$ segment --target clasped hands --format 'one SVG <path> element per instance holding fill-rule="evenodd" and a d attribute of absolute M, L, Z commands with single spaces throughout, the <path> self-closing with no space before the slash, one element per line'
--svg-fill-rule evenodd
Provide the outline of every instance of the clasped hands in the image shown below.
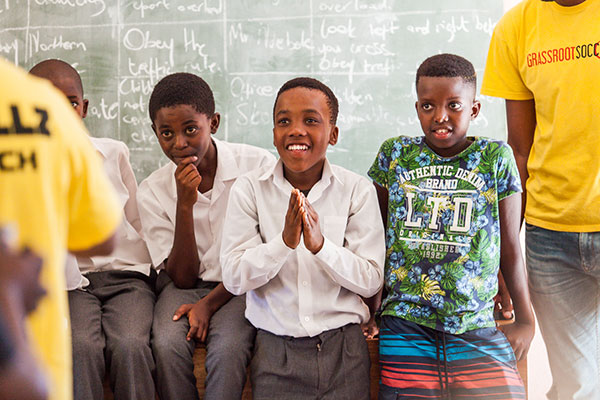
<path fill-rule="evenodd" d="M 305 247 L 314 254 L 318 253 L 321 249 L 324 242 L 324 238 L 320 230 L 319 217 L 316 211 L 308 201 L 304 194 L 297 189 L 293 189 L 291 193 L 282 236 L 284 242 L 289 248 L 296 249 L 303 235 Z"/>

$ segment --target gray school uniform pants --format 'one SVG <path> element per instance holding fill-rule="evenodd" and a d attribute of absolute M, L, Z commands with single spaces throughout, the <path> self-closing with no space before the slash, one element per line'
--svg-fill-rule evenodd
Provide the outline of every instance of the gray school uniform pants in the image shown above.
<path fill-rule="evenodd" d="M 68 292 L 72 333 L 74 400 L 103 400 L 103 382 L 107 368 L 115 400 L 137 399 L 144 400 L 155 398 L 155 390 L 153 377 L 155 366 L 150 346 L 150 334 L 155 298 L 151 278 L 137 272 L 123 271 L 105 271 L 86 274 L 91 284 L 84 289 L 73 290 Z"/>
<path fill-rule="evenodd" d="M 164 271 L 158 275 L 157 286 L 158 299 L 156 304 L 152 332 L 152 346 L 157 366 L 157 389 L 161 400 L 179 400 L 198 399 L 195 377 L 193 373 L 193 355 L 196 344 L 194 340 L 187 341 L 186 336 L 190 326 L 188 320 L 185 316 L 173 322 L 173 315 L 181 305 L 195 303 L 209 293 L 218 283 L 198 280 L 195 289 L 178 289 Z M 207 374 L 204 399 L 209 400 L 240 400 L 246 377 L 246 369 L 251 357 L 256 330 L 245 318 L 245 296 L 238 296 L 233 298 L 219 309 L 211 318 L 206 343 L 206 356 L 205 365 Z"/>
<path fill-rule="evenodd" d="M 278 399 L 294 400 L 298 399 L 369 400 L 370 382 L 369 376 L 370 362 L 367 345 L 360 326 L 356 324 L 350 324 L 340 328 L 326 331 L 314 337 L 296 338 L 285 336 L 278 336 L 263 330 L 258 330 L 255 343 L 254 355 L 251 362 L 252 391 L 254 400 Z"/>

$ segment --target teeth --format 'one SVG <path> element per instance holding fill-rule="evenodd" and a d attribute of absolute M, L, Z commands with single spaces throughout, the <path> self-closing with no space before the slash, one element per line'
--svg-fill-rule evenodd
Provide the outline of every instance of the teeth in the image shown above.
<path fill-rule="evenodd" d="M 439 129 L 435 131 L 438 133 L 443 134 L 450 132 L 449 131 L 448 129 Z"/>
<path fill-rule="evenodd" d="M 288 145 L 288 150 L 294 151 L 299 150 L 307 150 L 309 146 L 305 145 L 298 144 Z"/>

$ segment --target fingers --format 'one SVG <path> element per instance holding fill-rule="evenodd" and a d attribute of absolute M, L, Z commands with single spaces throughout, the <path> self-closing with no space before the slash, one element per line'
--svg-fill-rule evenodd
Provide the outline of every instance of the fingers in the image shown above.
<path fill-rule="evenodd" d="M 523 358 L 524 353 L 522 344 L 516 342 L 513 344 L 511 343 L 516 360 L 519 361 Z"/>
<path fill-rule="evenodd" d="M 285 219 L 285 223 L 282 235 L 285 244 L 291 248 L 296 248 L 300 240 L 302 232 L 302 215 L 300 210 L 302 201 L 301 194 L 297 189 L 293 189 L 291 192 Z"/>
<path fill-rule="evenodd" d="M 309 203 L 307 199 L 305 199 L 304 203 L 304 207 L 303 207 L 305 211 L 306 220 L 313 225 L 318 223 L 318 214 L 311 204 Z"/>
<path fill-rule="evenodd" d="M 178 166 L 175 174 L 175 178 L 182 183 L 186 184 L 187 182 L 191 184 L 196 182 L 193 181 L 198 181 L 198 185 L 202 179 L 195 165 L 191 164 L 187 164 L 182 167 L 182 165 Z"/>
<path fill-rule="evenodd" d="M 183 316 L 187 314 L 190 325 L 190 327 L 186 336 L 186 340 L 189 341 L 193 339 L 198 340 L 205 341 L 207 334 L 207 328 L 206 324 L 200 323 L 197 318 L 190 313 L 194 305 L 195 304 L 184 304 L 177 309 L 173 317 L 173 321 L 179 320 Z"/>
<path fill-rule="evenodd" d="M 190 325 L 190 328 L 187 334 L 186 339 L 188 341 L 189 341 L 196 338 L 197 333 L 198 329 L 198 325 Z"/>
<path fill-rule="evenodd" d="M 194 304 L 183 304 L 176 310 L 174 314 L 173 319 L 175 321 L 179 320 L 183 315 L 187 315 L 187 314 L 191 309 L 193 305 Z"/>
<path fill-rule="evenodd" d="M 512 319 L 512 315 L 513 307 L 510 294 L 505 282 L 501 270 L 498 274 L 498 292 L 497 297 L 499 297 L 499 300 L 495 300 L 496 306 L 499 301 L 500 310 L 504 319 Z"/>
<path fill-rule="evenodd" d="M 203 327 L 200 333 L 201 333 L 200 337 L 198 338 L 201 342 L 205 342 L 207 337 L 208 330 L 206 326 L 203 326 Z"/>
<path fill-rule="evenodd" d="M 208 331 L 208 325 L 195 320 L 194 323 L 190 325 L 190 328 L 186 337 L 186 340 L 189 341 L 193 339 L 200 342 L 205 342 L 207 337 Z"/>
<path fill-rule="evenodd" d="M 188 156 L 190 157 L 181 158 L 177 164 L 177 169 L 182 168 L 195 162 L 199 159 L 198 158 L 197 156 Z"/>
<path fill-rule="evenodd" d="M 301 207 L 301 201 L 299 201 L 299 192 L 296 188 L 291 191 L 290 198 L 288 208 L 288 213 L 292 212 L 292 214 L 294 214 L 298 213 Z"/>

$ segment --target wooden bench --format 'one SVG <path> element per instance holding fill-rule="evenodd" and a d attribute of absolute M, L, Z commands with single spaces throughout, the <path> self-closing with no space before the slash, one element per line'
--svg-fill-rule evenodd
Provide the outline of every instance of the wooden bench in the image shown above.
<path fill-rule="evenodd" d="M 379 380 L 379 340 L 376 338 L 367 340 L 368 348 L 371 362 L 370 373 L 370 391 L 372 400 L 377 400 Z M 197 383 L 197 387 L 199 394 L 201 400 L 204 395 L 204 383 L 206 376 L 204 362 L 206 355 L 206 348 L 202 345 L 198 345 L 195 350 L 194 355 L 194 373 Z M 527 359 L 518 362 L 517 366 L 522 378 L 527 392 Z M 244 400 L 252 400 L 249 374 L 247 374 L 247 379 L 242 398 Z M 105 400 L 114 400 L 114 398 L 108 384 L 108 379 L 105 379 L 104 386 Z M 502 329 L 501 325 L 504 325 L 511 322 L 499 322 L 499 328 Z"/>

